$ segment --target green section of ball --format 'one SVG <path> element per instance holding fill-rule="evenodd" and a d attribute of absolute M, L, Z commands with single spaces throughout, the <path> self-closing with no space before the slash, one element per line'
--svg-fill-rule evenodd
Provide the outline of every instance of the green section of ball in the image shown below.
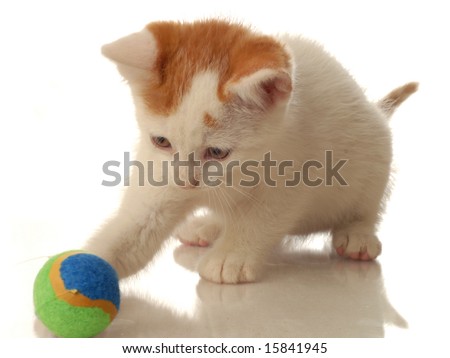
<path fill-rule="evenodd" d="M 59 337 L 70 338 L 86 338 L 95 336 L 102 332 L 110 323 L 109 315 L 103 312 L 100 308 L 92 307 L 87 308 L 83 307 L 76 307 L 71 305 L 64 301 L 56 299 L 41 306 L 36 313 L 41 321 L 45 324 L 47 328 Z"/>
<path fill-rule="evenodd" d="M 48 302 L 55 301 L 56 297 L 50 282 L 49 275 L 50 270 L 53 264 L 60 255 L 58 255 L 49 259 L 41 269 L 36 277 L 34 282 L 33 295 L 35 309 L 37 314 L 42 305 Z"/>
<path fill-rule="evenodd" d="M 110 316 L 100 308 L 96 307 L 78 307 L 71 304 L 56 296 L 49 276 L 52 266 L 55 262 L 64 253 L 50 258 L 40 270 L 35 280 L 34 284 L 33 297 L 36 315 L 47 328 L 57 336 L 67 338 L 84 338 L 96 336 L 104 330 L 110 323 Z"/>

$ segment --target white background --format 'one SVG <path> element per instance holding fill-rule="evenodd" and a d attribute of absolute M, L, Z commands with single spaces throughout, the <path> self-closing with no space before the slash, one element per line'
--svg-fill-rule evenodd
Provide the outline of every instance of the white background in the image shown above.
<path fill-rule="evenodd" d="M 57 1 L 42 0 L 38 1 L 3 1 L 0 5 L 0 211 L 0 224 L 3 283 L 1 299 L 5 310 L 0 325 L 0 337 L 37 337 L 31 299 L 33 278 L 48 255 L 79 247 L 118 204 L 121 189 L 100 186 L 103 179 L 102 164 L 108 160 L 122 160 L 124 151 L 131 151 L 137 134 L 128 90 L 111 64 L 100 55 L 100 45 L 140 29 L 147 23 L 156 20 L 188 20 L 217 16 L 239 20 L 265 32 L 289 32 L 302 34 L 320 42 L 347 67 L 372 100 L 378 99 L 394 88 L 410 81 L 420 81 L 420 91 L 405 102 L 392 120 L 395 153 L 396 183 L 380 232 L 384 251 L 379 260 L 382 269 L 381 286 L 390 303 L 408 324 L 406 329 L 384 320 L 384 336 L 409 338 L 438 336 L 449 319 L 447 263 L 450 236 L 448 231 L 449 175 L 449 57 L 448 49 L 449 19 L 445 1 L 225 1 Z M 198 275 L 173 262 L 171 251 L 178 245 L 172 242 L 165 262 L 148 274 L 154 286 L 142 285 L 141 277 L 133 284 L 151 292 L 152 298 L 173 311 L 181 311 L 189 318 L 195 317 L 198 309 Z M 239 320 L 231 320 L 228 333 L 239 335 Z M 142 326 L 142 336 L 165 334 Z M 156 278 L 164 266 L 164 280 Z M 274 328 L 272 337 L 283 335 Z M 270 291 L 280 288 L 268 286 L 263 289 Z M 186 279 L 181 284 L 177 274 Z M 110 334 L 118 334 L 120 326 Z"/>

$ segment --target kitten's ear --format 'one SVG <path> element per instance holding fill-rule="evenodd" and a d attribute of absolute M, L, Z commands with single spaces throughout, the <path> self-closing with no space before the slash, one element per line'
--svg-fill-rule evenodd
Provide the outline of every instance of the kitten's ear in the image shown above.
<path fill-rule="evenodd" d="M 292 82 L 290 74 L 285 69 L 272 69 L 268 68 L 259 70 L 236 81 L 233 81 L 227 85 L 226 91 L 230 94 L 234 94 L 235 95 L 251 107 L 255 106 L 261 109 L 266 110 L 272 109 L 277 106 L 284 104 L 289 100 L 292 90 Z"/>
<path fill-rule="evenodd" d="M 148 76 L 153 67 L 157 57 L 157 46 L 156 41 L 152 33 L 145 27 L 142 31 L 129 35 L 109 44 L 104 45 L 102 48 L 102 54 L 117 64 L 119 72 L 129 81 L 133 81 L 145 77 L 146 72 Z"/>

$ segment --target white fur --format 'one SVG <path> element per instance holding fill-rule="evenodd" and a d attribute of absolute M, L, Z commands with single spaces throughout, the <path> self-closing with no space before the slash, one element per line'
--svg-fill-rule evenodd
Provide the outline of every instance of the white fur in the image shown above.
<path fill-rule="evenodd" d="M 178 227 L 177 235 L 189 242 L 215 242 L 198 267 L 202 278 L 221 283 L 247 282 L 256 280 L 271 249 L 287 235 L 306 235 L 319 231 L 331 231 L 335 248 L 342 248 L 344 256 L 366 252 L 373 259 L 381 252 L 381 245 L 376 236 L 376 229 L 387 193 L 391 160 L 391 137 L 386 115 L 374 104 L 368 102 L 360 88 L 339 63 L 316 44 L 300 37 L 285 36 L 280 38 L 293 58 L 292 94 L 266 112 L 237 105 L 223 105 L 216 97 L 218 82 L 217 74 L 209 70 L 197 74 L 190 89 L 175 112 L 167 118 L 152 114 L 144 104 L 136 89 L 140 85 L 130 81 L 134 96 L 141 136 L 136 159 L 143 162 L 171 160 L 174 151 L 164 151 L 154 146 L 150 139 L 152 135 L 167 137 L 183 159 L 192 151 L 199 160 L 205 147 L 231 148 L 232 152 L 223 164 L 233 160 L 262 160 L 265 153 L 270 151 L 274 160 L 292 160 L 298 169 L 307 160 L 325 161 L 325 150 L 332 150 L 334 163 L 343 158 L 350 161 L 339 171 L 349 185 L 343 186 L 336 183 L 311 188 L 303 184 L 290 188 L 285 187 L 283 177 L 272 173 L 277 184 L 274 188 L 263 184 L 249 189 L 241 186 L 212 188 L 200 187 L 185 189 L 172 183 L 165 187 L 139 186 L 134 174 L 119 210 L 87 244 L 86 249 L 107 259 L 118 271 L 121 278 L 133 274 L 146 265 L 164 241 Z M 257 96 L 253 89 L 261 79 L 248 77 L 240 88 L 238 83 L 234 89 L 247 102 L 246 96 Z M 205 112 L 217 118 L 221 126 L 216 129 L 207 128 L 202 121 Z M 208 207 L 211 213 L 200 218 L 190 215 L 198 207 Z M 243 174 L 234 168 L 233 175 L 236 179 L 242 178 Z M 325 175 L 323 168 L 313 172 L 320 177 Z M 259 76 L 267 77 L 268 72 L 261 72 Z M 200 179 L 201 171 L 196 171 L 196 178 Z M 279 90 L 287 90 L 284 82 Z"/>

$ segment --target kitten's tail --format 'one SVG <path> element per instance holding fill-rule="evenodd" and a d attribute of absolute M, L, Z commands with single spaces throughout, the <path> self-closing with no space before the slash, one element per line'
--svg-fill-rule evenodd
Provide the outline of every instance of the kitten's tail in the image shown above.
<path fill-rule="evenodd" d="M 383 98 L 377 102 L 377 104 L 389 118 L 390 118 L 398 106 L 404 101 L 412 94 L 417 91 L 419 84 L 416 82 L 406 83 L 405 85 L 395 89 Z"/>

